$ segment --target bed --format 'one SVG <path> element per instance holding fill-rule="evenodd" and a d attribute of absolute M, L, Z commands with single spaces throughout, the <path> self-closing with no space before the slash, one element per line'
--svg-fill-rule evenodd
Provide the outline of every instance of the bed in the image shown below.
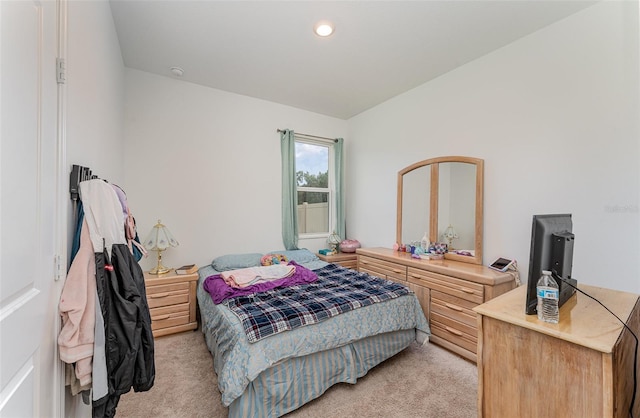
<path fill-rule="evenodd" d="M 229 407 L 229 417 L 276 417 L 281 416 L 320 396 L 331 386 L 340 382 L 354 383 L 373 367 L 398 353 L 413 343 L 426 344 L 430 331 L 417 297 L 409 290 L 407 294 L 350 310 L 328 318 L 320 322 L 288 330 L 251 342 L 231 302 L 215 304 L 203 285 L 207 278 L 226 271 L 259 265 L 264 254 L 248 253 L 219 256 L 211 264 L 200 269 L 197 295 L 205 341 L 212 356 L 223 404 Z M 351 280 L 378 281 L 365 274 L 319 260 L 315 255 L 307 250 L 281 251 L 272 252 L 283 255 L 290 261 L 329 278 L 347 275 Z M 305 285 L 290 287 L 304 293 Z"/>

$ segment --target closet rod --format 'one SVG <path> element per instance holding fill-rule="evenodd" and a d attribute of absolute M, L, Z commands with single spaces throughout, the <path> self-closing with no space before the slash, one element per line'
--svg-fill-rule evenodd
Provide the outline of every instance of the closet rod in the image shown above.
<path fill-rule="evenodd" d="M 294 135 L 296 136 L 305 137 L 313 139 L 327 140 L 328 141 L 334 142 L 338 142 L 338 140 L 334 138 L 330 138 L 318 136 L 307 134 L 302 133 L 298 133 L 294 131 Z M 277 133 L 281 133 L 285 132 L 285 130 L 277 129 Z"/>

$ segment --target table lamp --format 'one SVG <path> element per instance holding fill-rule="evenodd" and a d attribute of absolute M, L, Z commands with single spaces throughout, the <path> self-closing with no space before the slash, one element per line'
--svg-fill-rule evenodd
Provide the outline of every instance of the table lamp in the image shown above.
<path fill-rule="evenodd" d="M 162 265 L 161 257 L 162 251 L 163 251 L 170 247 L 175 247 L 179 245 L 168 229 L 159 219 L 158 223 L 154 226 L 144 242 L 145 249 L 157 251 L 158 257 L 157 266 L 148 273 L 156 275 L 164 274 L 172 270 Z"/>
<path fill-rule="evenodd" d="M 329 248 L 333 251 L 338 252 L 340 241 L 341 243 L 341 238 L 339 237 L 335 231 L 333 231 L 333 233 L 328 236 L 327 241 Z"/>
<path fill-rule="evenodd" d="M 448 246 L 451 251 L 452 248 L 452 241 L 455 239 L 459 238 L 458 234 L 452 226 L 453 225 L 449 225 L 446 229 L 442 235 L 448 242 Z"/>

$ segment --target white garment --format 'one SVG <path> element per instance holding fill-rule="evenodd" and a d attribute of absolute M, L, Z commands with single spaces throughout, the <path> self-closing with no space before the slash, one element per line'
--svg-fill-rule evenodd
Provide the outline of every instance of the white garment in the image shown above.
<path fill-rule="evenodd" d="M 83 203 L 84 215 L 89 227 L 91 239 L 95 252 L 101 252 L 106 247 L 110 258 L 111 254 L 111 249 L 114 244 L 126 244 L 122 215 L 122 207 L 119 199 L 111 185 L 100 179 L 91 180 L 80 182 L 79 186 L 81 199 Z"/>
<path fill-rule="evenodd" d="M 79 183 L 80 194 L 83 205 L 85 221 L 89 228 L 91 241 L 95 253 L 101 253 L 105 247 L 108 252 L 110 258 L 113 244 L 126 244 L 126 239 L 124 231 L 124 224 L 122 215 L 123 211 L 119 198 L 111 185 L 100 179 L 94 179 Z M 96 289 L 96 307 L 93 361 L 93 390 L 92 397 L 94 401 L 102 398 L 108 394 L 108 377 L 105 352 L 106 342 L 103 317 Z"/>
<path fill-rule="evenodd" d="M 231 287 L 240 288 L 246 287 L 254 284 L 271 281 L 291 276 L 295 273 L 295 266 L 286 264 L 273 264 L 275 265 L 250 267 L 246 268 L 222 272 L 221 276 L 226 283 Z"/>

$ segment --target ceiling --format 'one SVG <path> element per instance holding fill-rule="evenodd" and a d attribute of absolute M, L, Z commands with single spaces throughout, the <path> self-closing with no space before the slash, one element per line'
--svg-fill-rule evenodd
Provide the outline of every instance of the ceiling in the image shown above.
<path fill-rule="evenodd" d="M 111 7 L 125 66 L 174 78 L 169 68 L 176 66 L 185 70 L 181 80 L 230 92 L 262 99 L 342 119 L 348 119 L 370 108 L 591 5 L 594 1 L 567 0 L 445 1 L 269 1 L 110 0 Z M 321 39 L 311 31 L 318 20 L 331 20 L 335 26 L 334 35 Z"/>

